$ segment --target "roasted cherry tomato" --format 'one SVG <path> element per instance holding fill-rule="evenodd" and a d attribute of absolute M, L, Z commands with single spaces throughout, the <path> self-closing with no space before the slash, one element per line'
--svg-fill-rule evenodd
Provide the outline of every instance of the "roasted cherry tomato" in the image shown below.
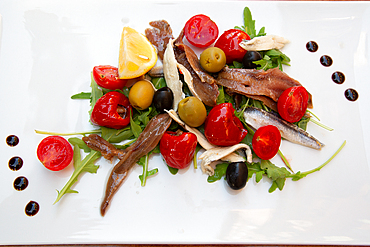
<path fill-rule="evenodd" d="M 247 51 L 241 47 L 239 45 L 241 41 L 246 40 L 250 40 L 250 39 L 249 35 L 245 32 L 241 30 L 237 29 L 231 29 L 226 31 L 219 37 L 214 46 L 219 48 L 223 50 L 226 56 L 226 63 L 229 64 L 233 62 L 234 61 L 242 62 L 243 58 Z"/>
<path fill-rule="evenodd" d="M 190 42 L 189 43 L 197 47 L 203 48 L 208 46 L 212 44 L 217 39 L 219 31 L 216 23 L 211 20 L 208 16 L 201 14 L 192 17 L 186 22 L 184 30 L 186 39 Z"/>
<path fill-rule="evenodd" d="M 197 138 L 195 134 L 189 132 L 185 132 L 177 131 L 179 132 L 166 131 L 163 135 L 160 142 L 160 151 L 168 166 L 173 168 L 182 169 L 188 167 L 190 163 L 193 158 L 197 144 Z"/>
<path fill-rule="evenodd" d="M 234 114 L 234 109 L 231 103 L 224 103 L 216 106 L 210 111 L 206 119 L 205 124 L 205 135 L 209 142 L 215 145 L 222 146 L 229 146 L 237 144 L 241 142 L 247 134 L 247 130 L 245 130 L 241 122 Z"/>
<path fill-rule="evenodd" d="M 257 130 L 254 134 L 253 136 L 252 143 L 253 150 L 259 158 L 263 159 L 264 160 L 268 160 L 274 157 L 277 153 L 279 149 L 281 141 L 281 136 L 280 132 L 276 126 L 271 125 L 267 125 L 259 128 Z"/>
<path fill-rule="evenodd" d="M 127 126 L 130 122 L 130 116 L 132 109 L 128 99 L 125 95 L 116 91 L 111 91 L 99 98 L 96 103 L 91 114 L 91 122 L 100 126 L 117 129 L 121 129 Z"/>
<path fill-rule="evenodd" d="M 71 144 L 67 140 L 60 136 L 48 136 L 42 140 L 39 144 L 37 148 L 37 156 L 41 163 L 48 169 L 54 171 L 59 171 L 65 168 L 72 162 L 73 156 L 73 150 Z"/>
<path fill-rule="evenodd" d="M 281 94 L 278 100 L 278 112 L 282 118 L 291 123 L 299 121 L 304 115 L 307 109 L 309 96 L 307 90 L 302 86 L 296 86 L 287 89 Z"/>
<path fill-rule="evenodd" d="M 101 87 L 112 90 L 118 89 L 122 89 L 126 84 L 127 80 L 123 79 L 119 79 L 118 74 L 118 68 L 108 65 L 105 65 L 101 66 L 95 66 L 93 69 L 93 77 L 96 83 Z"/>

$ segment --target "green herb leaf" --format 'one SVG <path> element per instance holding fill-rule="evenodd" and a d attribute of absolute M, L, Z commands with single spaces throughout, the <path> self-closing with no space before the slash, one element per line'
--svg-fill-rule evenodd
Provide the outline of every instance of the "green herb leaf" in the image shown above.
<path fill-rule="evenodd" d="M 153 84 L 156 89 L 159 89 L 163 87 L 167 86 L 166 83 L 165 79 L 162 77 L 158 77 L 160 78 L 152 78 L 152 80 L 151 80 Z"/>
<path fill-rule="evenodd" d="M 82 92 L 71 96 L 71 99 L 90 99 L 91 97 L 91 92 Z"/>
<path fill-rule="evenodd" d="M 79 193 L 75 190 L 70 189 L 74 183 L 75 184 L 78 180 L 78 178 L 83 172 L 96 173 L 99 166 L 95 165 L 94 162 L 101 156 L 100 152 L 92 150 L 82 161 L 81 158 L 80 153 L 80 149 L 77 144 L 74 147 L 74 165 L 75 169 L 72 175 L 68 181 L 63 188 L 59 191 L 57 191 L 58 193 L 57 197 L 54 203 L 54 204 L 58 202 L 66 193 Z"/>
<path fill-rule="evenodd" d="M 208 176 L 207 181 L 210 183 L 220 180 L 223 176 L 225 176 L 227 168 L 229 164 L 230 163 L 219 163 L 221 164 L 217 164 L 214 170 L 214 175 L 212 176 Z"/>
<path fill-rule="evenodd" d="M 90 104 L 91 108 L 89 112 L 90 116 L 96 102 L 99 98 L 103 96 L 103 92 L 100 90 L 93 77 L 92 72 L 91 75 L 91 83 L 90 85 L 91 89 L 91 93 Z"/>
<path fill-rule="evenodd" d="M 131 130 L 135 137 L 135 138 L 139 138 L 138 137 L 142 131 L 142 130 L 139 124 L 137 124 L 133 119 L 131 114 L 130 117 L 130 124 Z"/>
<path fill-rule="evenodd" d="M 77 145 L 79 147 L 77 148 L 83 149 L 85 153 L 87 153 L 91 152 L 91 150 L 82 139 L 75 137 L 71 137 L 73 138 L 69 138 L 68 140 L 73 146 Z"/>

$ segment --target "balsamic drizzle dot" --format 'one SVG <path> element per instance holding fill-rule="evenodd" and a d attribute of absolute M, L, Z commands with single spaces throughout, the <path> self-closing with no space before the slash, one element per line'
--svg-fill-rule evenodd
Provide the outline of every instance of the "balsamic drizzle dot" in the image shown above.
<path fill-rule="evenodd" d="M 17 146 L 19 142 L 19 138 L 15 135 L 9 135 L 6 139 L 7 144 L 12 147 L 16 146 L 16 144 Z"/>
<path fill-rule="evenodd" d="M 23 161 L 22 158 L 21 158 L 17 156 L 14 157 L 13 157 L 9 160 L 8 164 L 10 169 L 14 171 L 17 171 L 21 169 L 23 165 Z"/>
<path fill-rule="evenodd" d="M 314 41 L 309 41 L 308 43 L 307 41 L 306 47 L 308 51 L 312 52 L 316 52 L 318 49 L 318 44 Z"/>
<path fill-rule="evenodd" d="M 350 88 L 344 91 L 346 92 L 344 94 L 346 98 L 350 101 L 356 101 L 358 99 L 359 95 L 357 91 L 354 89 Z"/>
<path fill-rule="evenodd" d="M 343 84 L 345 80 L 345 77 L 343 73 L 338 71 L 334 72 L 332 75 L 332 79 L 335 83 L 339 84 Z"/>
<path fill-rule="evenodd" d="M 333 61 L 331 57 L 327 55 L 323 55 L 322 57 L 321 55 L 320 62 L 323 66 L 328 67 L 332 65 Z"/>
<path fill-rule="evenodd" d="M 37 214 L 39 210 L 39 208 L 40 208 L 38 203 L 34 201 L 31 201 L 26 205 L 25 210 L 26 215 L 31 216 L 33 216 Z"/>
<path fill-rule="evenodd" d="M 28 179 L 25 177 L 22 176 L 17 178 L 14 181 L 14 188 L 19 191 L 21 191 L 27 188 L 28 184 Z"/>

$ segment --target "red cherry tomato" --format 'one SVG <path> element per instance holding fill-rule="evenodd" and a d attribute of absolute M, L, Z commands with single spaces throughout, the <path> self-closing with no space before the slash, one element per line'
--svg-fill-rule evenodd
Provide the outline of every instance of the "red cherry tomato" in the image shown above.
<path fill-rule="evenodd" d="M 229 64 L 233 62 L 234 61 L 242 62 L 242 60 L 247 51 L 241 47 L 239 45 L 242 40 L 250 40 L 250 39 L 249 35 L 245 32 L 241 30 L 237 29 L 232 29 L 225 31 L 218 39 L 215 44 L 215 47 L 217 47 L 223 50 L 226 56 L 226 63 Z"/>
<path fill-rule="evenodd" d="M 219 31 L 216 23 L 211 20 L 208 16 L 201 14 L 192 17 L 186 22 L 184 30 L 186 39 L 190 42 L 189 43 L 197 47 L 203 48 L 211 45 L 217 39 Z"/>
<path fill-rule="evenodd" d="M 291 123 L 299 121 L 304 115 L 307 109 L 309 96 L 306 90 L 303 86 L 295 86 L 297 87 L 292 87 L 285 90 L 280 96 L 278 100 L 278 112 L 282 118 Z"/>
<path fill-rule="evenodd" d="M 112 90 L 118 89 L 122 89 L 126 84 L 127 80 L 123 79 L 119 79 L 118 74 L 118 68 L 108 65 L 104 65 L 100 66 L 95 66 L 93 69 L 93 77 L 96 83 L 101 87 Z"/>
<path fill-rule="evenodd" d="M 266 126 L 260 127 L 255 133 L 252 140 L 252 144 L 253 150 L 259 158 L 263 159 L 264 160 L 268 160 L 274 157 L 277 153 L 279 149 L 281 141 L 281 135 L 277 127 L 276 127 L 272 125 L 268 125 Z"/>
<path fill-rule="evenodd" d="M 160 143 L 160 151 L 168 166 L 179 169 L 185 168 L 189 166 L 191 161 L 193 158 L 197 144 L 197 138 L 195 134 L 188 132 L 182 132 L 178 133 L 169 131 L 166 131 L 162 137 Z"/>
<path fill-rule="evenodd" d="M 72 162 L 73 156 L 73 150 L 71 144 L 67 140 L 60 136 L 48 136 L 41 141 L 38 146 L 37 151 L 37 156 L 41 163 L 48 169 L 53 171 L 57 171 L 61 170 L 65 168 Z"/>
<path fill-rule="evenodd" d="M 231 103 L 224 103 L 216 106 L 210 111 L 205 121 L 205 130 L 204 134 L 209 142 L 215 145 L 222 146 L 229 146 L 237 144 L 241 142 L 247 134 L 247 130 L 245 130 L 241 122 L 234 114 L 234 109 Z"/>

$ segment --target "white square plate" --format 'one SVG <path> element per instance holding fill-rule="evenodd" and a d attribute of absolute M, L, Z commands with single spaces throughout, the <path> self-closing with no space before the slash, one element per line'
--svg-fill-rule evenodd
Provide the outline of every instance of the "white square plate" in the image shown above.
<path fill-rule="evenodd" d="M 370 2 L 183 2 L 161 1 L 152 2 L 107 0 L 101 1 L 64 0 L 60 1 L 23 1 L 1 0 L 0 11 L 2 17 L 0 46 L 0 101 L 1 123 L 0 136 L 3 141 L 0 151 L 0 244 L 135 243 L 217 243 L 282 244 L 370 244 L 370 162 L 366 154 L 370 153 L 369 111 L 370 99 L 369 73 L 370 69 Z M 347 144 L 338 156 L 323 169 L 297 182 L 287 179 L 284 190 L 268 193 L 271 182 L 265 178 L 257 184 L 253 178 L 241 192 L 232 192 L 222 180 L 209 185 L 206 175 L 192 167 L 173 176 L 168 171 L 159 155 L 150 158 L 150 168 L 158 167 L 159 172 L 156 176 L 149 178 L 145 187 L 140 186 L 141 167 L 136 166 L 115 196 L 105 217 L 100 216 L 99 209 L 105 186 L 112 164 L 102 159 L 97 162 L 100 167 L 97 174 L 83 174 L 73 188 L 80 193 L 65 195 L 60 202 L 53 206 L 57 193 L 65 184 L 72 172 L 71 166 L 62 172 L 50 172 L 41 165 L 36 156 L 36 146 L 46 136 L 35 134 L 34 129 L 66 133 L 93 129 L 88 120 L 89 101 L 70 100 L 72 94 L 90 90 L 90 72 L 95 65 L 117 65 L 120 36 L 123 26 L 129 26 L 143 33 L 149 21 L 163 19 L 168 20 L 176 37 L 186 21 L 195 14 L 206 14 L 214 20 L 221 31 L 243 25 L 243 8 L 250 7 L 258 31 L 264 25 L 267 33 L 282 36 L 292 41 L 282 50 L 291 58 L 291 67 L 285 67 L 284 72 L 302 83 L 313 95 L 314 113 L 320 117 L 322 122 L 335 130 L 330 132 L 310 123 L 307 130 L 327 145 L 320 152 L 283 141 L 281 148 L 295 171 L 306 171 L 318 166 L 327 160 L 346 139 Z M 40 203 L 40 211 L 33 217 L 25 216 L 24 207 L 31 199 Z M 8 169 L 8 161 L 12 156 L 21 156 L 25 165 L 17 172 Z M 19 176 L 27 177 L 30 185 L 23 191 L 15 191 L 13 181 Z M 359 93 L 359 99 L 352 103 L 343 96 L 346 88 L 355 88 Z M 335 70 L 345 73 L 345 82 L 340 85 L 334 83 L 330 77 Z M 4 139 L 13 133 L 21 139 L 16 147 L 8 147 Z M 331 67 L 323 67 L 319 61 L 321 55 L 330 55 L 334 61 Z M 318 52 L 311 53 L 306 50 L 306 43 L 312 40 L 319 44 Z M 280 158 L 274 158 L 273 163 L 284 166 Z"/>

